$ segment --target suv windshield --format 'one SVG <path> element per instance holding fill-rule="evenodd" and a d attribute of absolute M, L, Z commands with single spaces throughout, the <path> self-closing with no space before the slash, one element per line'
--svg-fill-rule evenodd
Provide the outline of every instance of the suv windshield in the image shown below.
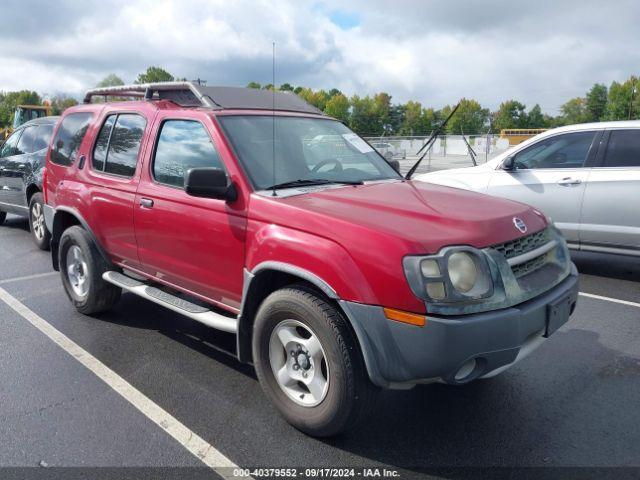
<path fill-rule="evenodd" d="M 230 115 L 217 117 L 230 140 L 245 170 L 258 190 L 264 190 L 276 185 L 280 188 L 306 185 L 340 183 L 359 183 L 364 181 L 402 178 L 372 147 L 341 123 L 334 120 L 303 117 L 292 117 L 264 115 Z M 273 170 L 273 155 L 275 149 L 275 176 Z"/>

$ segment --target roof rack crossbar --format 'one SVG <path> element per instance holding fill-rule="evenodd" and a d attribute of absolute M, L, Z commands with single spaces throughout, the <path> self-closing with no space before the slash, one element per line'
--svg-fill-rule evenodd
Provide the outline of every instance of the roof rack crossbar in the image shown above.
<path fill-rule="evenodd" d="M 260 110 L 278 110 L 320 115 L 325 115 L 322 111 L 304 101 L 303 99 L 290 92 L 274 92 L 241 87 L 217 87 L 205 86 L 185 81 L 170 82 L 124 85 L 91 89 L 85 94 L 84 103 L 91 103 L 92 97 L 116 97 L 133 98 L 141 100 L 168 100 L 183 107 L 203 107 L 215 110 L 229 109 Z"/>
<path fill-rule="evenodd" d="M 182 91 L 192 93 L 202 106 L 207 107 L 215 107 L 214 102 L 200 92 L 192 82 L 160 82 L 156 83 L 136 84 L 105 87 L 92 89 L 86 92 L 84 99 L 84 103 L 91 103 L 92 97 L 96 96 L 109 97 L 126 97 L 143 98 L 149 100 L 153 99 L 155 94 L 164 91 Z"/>

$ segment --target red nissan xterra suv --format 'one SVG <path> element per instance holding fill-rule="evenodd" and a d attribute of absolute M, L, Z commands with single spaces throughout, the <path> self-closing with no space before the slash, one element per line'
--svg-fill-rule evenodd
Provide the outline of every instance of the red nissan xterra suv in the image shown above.
<path fill-rule="evenodd" d="M 46 222 L 52 234 L 52 261 L 75 308 L 86 315 L 108 310 L 127 291 L 212 327 L 236 334 L 238 360 L 253 363 L 265 394 L 292 425 L 314 436 L 329 436 L 341 431 L 362 417 L 378 388 L 407 388 L 416 384 L 438 381 L 456 385 L 495 375 L 523 358 L 566 322 L 577 301 L 577 274 L 563 238 L 541 213 L 525 205 L 463 190 L 405 180 L 388 162 L 342 123 L 326 116 L 293 94 L 227 87 L 204 87 L 185 82 L 96 89 L 87 93 L 84 104 L 66 110 L 53 136 L 46 163 Z M 138 97 L 136 101 L 91 104 L 93 96 Z"/>

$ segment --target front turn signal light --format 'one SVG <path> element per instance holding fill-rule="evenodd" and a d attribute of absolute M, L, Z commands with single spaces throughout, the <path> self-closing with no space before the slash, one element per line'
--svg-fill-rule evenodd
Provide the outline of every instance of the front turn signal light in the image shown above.
<path fill-rule="evenodd" d="M 417 326 L 423 327 L 426 322 L 426 316 L 412 313 L 390 308 L 383 308 L 384 313 L 387 319 L 404 323 Z"/>

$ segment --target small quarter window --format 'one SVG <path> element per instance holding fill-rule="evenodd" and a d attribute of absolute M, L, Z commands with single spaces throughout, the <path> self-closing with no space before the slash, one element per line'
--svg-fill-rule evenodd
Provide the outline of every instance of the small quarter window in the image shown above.
<path fill-rule="evenodd" d="M 93 114 L 89 112 L 79 112 L 67 115 L 62 121 L 54 139 L 50 158 L 52 163 L 63 166 L 69 166 L 75 161 L 78 150 L 86 134 Z"/>
<path fill-rule="evenodd" d="M 168 120 L 163 123 L 158 139 L 153 166 L 153 175 L 157 182 L 175 187 L 184 188 L 185 174 L 192 168 L 212 167 L 224 169 L 218 153 L 207 131 L 200 122 L 187 120 Z"/>

